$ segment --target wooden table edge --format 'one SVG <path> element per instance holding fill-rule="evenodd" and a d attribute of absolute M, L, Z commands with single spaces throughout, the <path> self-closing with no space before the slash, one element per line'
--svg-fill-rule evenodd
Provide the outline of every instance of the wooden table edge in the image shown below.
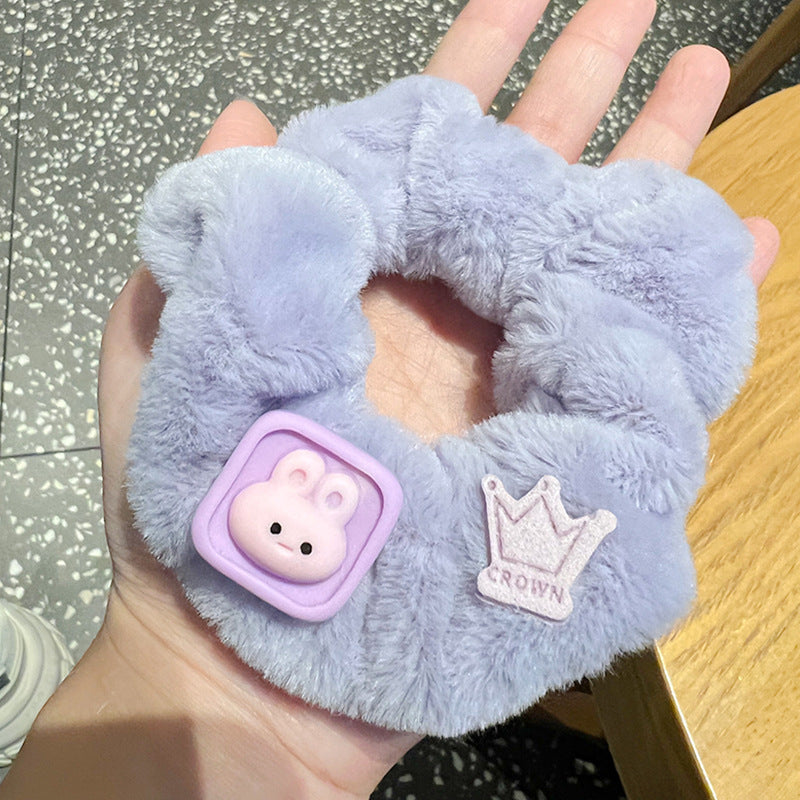
<path fill-rule="evenodd" d="M 605 674 L 591 680 L 592 690 L 610 750 L 618 769 L 620 778 L 629 800 L 644 798 L 648 800 L 703 800 L 716 799 L 716 795 L 705 772 L 666 671 L 659 647 L 655 644 L 649 648 L 617 659 Z"/>
<path fill-rule="evenodd" d="M 695 702 L 697 694 L 678 692 L 680 688 L 671 664 L 673 646 L 684 630 L 682 626 L 660 645 L 615 661 L 607 674 L 592 681 L 592 688 L 600 719 L 629 800 L 706 800 L 717 797 L 720 787 L 719 760 L 712 767 L 699 736 L 696 746 L 690 725 L 694 709 L 686 707 L 686 718 L 679 703 Z M 776 138 L 776 130 L 792 131 L 793 152 L 797 154 L 797 116 L 800 105 L 800 86 L 794 86 L 769 96 L 739 112 L 704 139 L 689 173 L 709 182 L 743 216 L 763 214 L 771 218 L 781 232 L 783 241 L 777 262 L 760 294 L 762 316 L 767 299 L 773 304 L 787 295 L 781 281 L 796 285 L 797 262 L 796 190 L 790 203 L 786 197 L 785 161 L 778 157 L 783 139 Z M 697 580 L 704 583 L 707 599 L 726 595 L 726 582 L 715 582 L 700 568 Z M 724 731 L 707 726 L 703 736 L 719 743 L 726 742 Z M 734 153 L 747 153 L 745 161 L 719 153 L 732 147 Z M 697 559 L 703 547 L 688 532 Z M 762 330 L 760 349 L 775 331 Z M 732 792 L 730 781 L 724 794 L 740 796 L 739 787 Z M 700 615 L 683 626 L 703 624 Z M 776 421 L 770 431 L 779 431 L 782 417 Z M 796 185 L 796 170 L 787 178 Z"/>

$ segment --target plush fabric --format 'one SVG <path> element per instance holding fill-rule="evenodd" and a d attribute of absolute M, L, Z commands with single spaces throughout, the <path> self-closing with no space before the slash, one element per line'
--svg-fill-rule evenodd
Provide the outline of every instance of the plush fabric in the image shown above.
<path fill-rule="evenodd" d="M 617 654 L 639 648 L 667 631 L 690 606 L 696 583 L 683 523 L 705 474 L 706 424 L 732 402 L 752 356 L 755 324 L 754 288 L 746 273 L 752 238 L 735 214 L 711 189 L 660 164 L 630 161 L 599 168 L 570 164 L 525 134 L 482 114 L 474 95 L 459 85 L 429 77 L 411 77 L 356 102 L 310 110 L 291 121 L 274 148 L 242 148 L 218 152 L 171 168 L 148 194 L 138 230 L 141 253 L 168 296 L 144 385 L 129 452 L 129 494 L 139 528 L 154 555 L 175 571 L 195 608 L 242 658 L 278 686 L 314 704 L 388 727 L 449 736 L 488 725 L 519 711 L 548 691 L 604 669 Z M 214 571 L 193 549 L 189 529 L 194 510 L 247 428 L 265 411 L 285 408 L 324 425 L 385 464 L 399 478 L 405 497 L 400 519 L 376 563 L 341 610 L 322 624 L 293 620 Z M 444 279 L 467 307 L 505 327 L 504 341 L 494 356 L 494 390 L 499 413 L 460 437 L 444 437 L 430 447 L 396 421 L 378 415 L 364 396 L 365 372 L 375 348 L 358 296 L 370 276 L 380 272 Z M 480 479 L 495 474 L 514 497 L 521 497 L 545 475 L 558 477 L 566 510 L 574 516 L 605 508 L 617 516 L 617 529 L 605 537 L 572 588 L 574 611 L 559 623 L 483 601 L 476 593 L 476 576 L 488 564 L 486 517 Z"/>

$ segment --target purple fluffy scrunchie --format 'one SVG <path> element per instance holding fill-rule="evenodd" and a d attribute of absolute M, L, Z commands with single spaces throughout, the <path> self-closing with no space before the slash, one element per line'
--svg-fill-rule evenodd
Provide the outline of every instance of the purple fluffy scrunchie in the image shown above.
<path fill-rule="evenodd" d="M 172 167 L 147 195 L 139 231 L 139 248 L 168 298 L 146 377 L 129 453 L 129 497 L 149 549 L 178 575 L 190 600 L 226 644 L 273 683 L 313 704 L 391 728 L 450 736 L 488 725 L 520 711 L 548 691 L 604 669 L 617 654 L 639 648 L 664 633 L 689 608 L 696 586 L 683 522 L 704 478 L 707 424 L 731 402 L 753 355 L 756 295 L 745 269 L 752 255 L 751 236 L 732 210 L 708 187 L 658 163 L 620 162 L 601 168 L 570 164 L 519 130 L 483 115 L 474 96 L 459 84 L 412 76 L 356 102 L 310 110 L 290 122 L 275 147 L 230 149 Z M 381 462 L 397 476 L 405 497 L 399 519 L 379 556 L 343 607 L 325 622 L 295 620 L 212 568 L 191 545 L 190 526 L 198 505 L 253 421 L 275 408 L 294 412 L 326 427 Z M 370 277 L 380 273 L 442 279 L 469 309 L 504 328 L 504 339 L 493 359 L 497 414 L 460 437 L 443 437 L 431 446 L 373 408 L 364 395 L 365 375 L 375 347 L 358 298 Z M 603 508 L 616 518 L 570 585 L 571 612 L 558 622 L 505 599 L 525 582 L 509 567 L 490 573 L 500 583 L 495 600 L 478 591 L 478 576 L 492 566 L 492 525 L 501 532 L 520 523 L 508 509 L 548 476 L 556 477 L 567 520 L 582 519 Z M 504 564 L 537 548 L 520 533 Z M 523 589 L 558 601 L 558 589 L 531 582 Z M 495 522 L 487 491 L 500 503 Z M 541 493 L 556 491 L 548 477 Z"/>

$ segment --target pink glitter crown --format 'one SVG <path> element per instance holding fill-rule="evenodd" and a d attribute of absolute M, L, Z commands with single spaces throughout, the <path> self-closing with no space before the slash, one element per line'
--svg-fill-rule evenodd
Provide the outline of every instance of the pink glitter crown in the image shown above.
<path fill-rule="evenodd" d="M 518 501 L 506 491 L 500 479 L 493 475 L 486 475 L 482 482 L 486 503 L 489 531 L 490 563 L 478 576 L 478 591 L 487 598 L 511 606 L 522 608 L 550 619 L 564 620 L 573 608 L 570 588 L 604 537 L 616 527 L 616 517 L 609 511 L 600 509 L 589 515 L 574 519 L 565 510 L 560 497 L 560 482 L 553 476 L 543 476 L 534 488 Z"/>

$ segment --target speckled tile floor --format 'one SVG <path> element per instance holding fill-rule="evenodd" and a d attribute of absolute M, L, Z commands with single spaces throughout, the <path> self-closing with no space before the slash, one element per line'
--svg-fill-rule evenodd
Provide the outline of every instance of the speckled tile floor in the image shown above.
<path fill-rule="evenodd" d="M 0 47 L 0 279 L 3 374 L 0 402 L 0 587 L 2 595 L 36 610 L 62 630 L 75 657 L 82 655 L 98 628 L 111 571 L 102 531 L 95 383 L 101 330 L 108 307 L 136 262 L 132 236 L 143 189 L 170 163 L 191 156 L 217 113 L 238 94 L 255 98 L 279 129 L 293 113 L 323 101 L 352 98 L 420 68 L 462 4 L 460 0 L 333 0 L 326 2 L 219 0 L 165 4 L 139 0 L 4 0 Z M 669 55 L 682 45 L 700 41 L 715 44 L 735 60 L 777 14 L 786 0 L 663 0 L 655 24 L 585 157 L 597 161 L 632 119 Z M 376 796 L 389 798 L 478 797 L 548 798 L 620 796 L 618 784 L 575 789 L 579 769 L 537 785 L 522 781 L 512 769 L 502 777 L 457 789 L 458 771 L 436 770 L 435 763 L 480 763 L 487 775 L 501 775 L 496 767 L 439 742 L 428 742 L 409 756 L 382 784 Z M 504 116 L 546 47 L 579 3 L 575 0 L 555 1 L 498 99 L 494 112 Z M 769 91 L 800 81 L 800 62 L 795 58 L 764 90 Z M 532 757 L 534 732 L 513 729 Z M 447 793 L 433 778 L 447 774 Z M 457 744 L 477 753 L 475 742 Z"/>

